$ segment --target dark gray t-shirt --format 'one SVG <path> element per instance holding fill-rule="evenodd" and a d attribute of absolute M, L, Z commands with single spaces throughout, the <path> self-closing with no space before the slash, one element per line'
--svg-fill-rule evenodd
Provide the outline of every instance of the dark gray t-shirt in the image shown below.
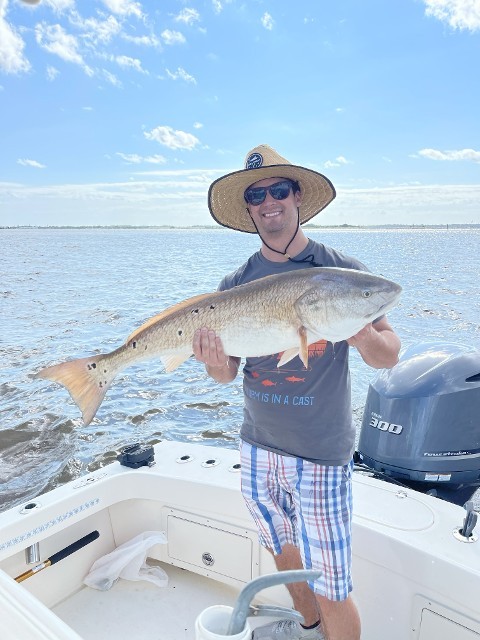
<path fill-rule="evenodd" d="M 348 343 L 344 341 L 334 344 L 320 341 L 309 346 L 309 360 L 307 371 L 298 356 L 280 368 L 276 367 L 281 354 L 255 358 L 247 358 L 244 368 L 244 418 L 240 436 L 246 442 L 280 454 L 298 457 L 325 465 L 343 465 L 348 463 L 353 453 L 355 438 L 355 432 L 352 420 L 350 377 L 348 363 Z M 222 280 L 218 289 L 223 290 L 272 274 L 310 267 L 305 263 L 268 261 L 259 251 L 249 258 L 245 264 Z M 322 244 L 309 240 L 308 246 L 295 260 L 301 260 L 312 254 L 316 263 L 326 267 L 337 267 L 367 270 L 362 263 Z"/>

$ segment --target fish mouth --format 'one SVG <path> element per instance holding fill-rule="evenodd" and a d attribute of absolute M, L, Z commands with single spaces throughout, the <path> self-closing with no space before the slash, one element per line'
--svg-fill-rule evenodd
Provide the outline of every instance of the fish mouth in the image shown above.
<path fill-rule="evenodd" d="M 381 305 L 377 310 L 377 311 L 371 314 L 367 314 L 364 318 L 371 318 L 375 319 L 379 317 L 384 314 L 395 306 L 399 299 L 401 294 L 401 289 L 395 293 L 394 297 L 388 300 Z"/>

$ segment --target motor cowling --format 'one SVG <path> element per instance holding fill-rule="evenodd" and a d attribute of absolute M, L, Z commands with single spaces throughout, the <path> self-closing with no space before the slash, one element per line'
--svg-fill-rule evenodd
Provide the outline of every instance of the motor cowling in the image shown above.
<path fill-rule="evenodd" d="M 423 343 L 406 348 L 396 366 L 388 370 L 382 370 L 369 386 L 358 446 L 359 458 L 370 468 L 401 480 L 425 483 L 430 486 L 449 485 L 453 488 L 461 485 L 480 486 L 480 351 L 468 346 L 459 344 Z"/>

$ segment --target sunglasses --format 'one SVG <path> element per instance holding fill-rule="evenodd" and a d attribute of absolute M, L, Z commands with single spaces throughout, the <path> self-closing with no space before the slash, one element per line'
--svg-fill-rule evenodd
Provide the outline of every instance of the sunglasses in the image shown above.
<path fill-rule="evenodd" d="M 277 200 L 283 200 L 288 197 L 291 189 L 295 192 L 294 187 L 295 185 L 289 180 L 283 180 L 266 187 L 248 187 L 244 193 L 244 198 L 247 203 L 254 206 L 257 206 L 263 203 L 266 197 L 268 191 L 273 198 Z"/>

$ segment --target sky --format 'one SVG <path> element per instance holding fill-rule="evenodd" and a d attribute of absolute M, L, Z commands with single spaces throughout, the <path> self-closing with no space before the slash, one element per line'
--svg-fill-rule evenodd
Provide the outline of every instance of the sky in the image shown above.
<path fill-rule="evenodd" d="M 20 0 L 0 0 L 0 226 L 35 225 L 164 225 L 185 226 L 214 224 L 207 207 L 208 185 L 223 174 L 242 169 L 247 152 L 262 142 L 270 145 L 291 162 L 325 174 L 335 184 L 337 199 L 311 222 L 322 225 L 445 224 L 480 223 L 480 0 L 235 0 L 41 0 L 36 5 Z"/>

